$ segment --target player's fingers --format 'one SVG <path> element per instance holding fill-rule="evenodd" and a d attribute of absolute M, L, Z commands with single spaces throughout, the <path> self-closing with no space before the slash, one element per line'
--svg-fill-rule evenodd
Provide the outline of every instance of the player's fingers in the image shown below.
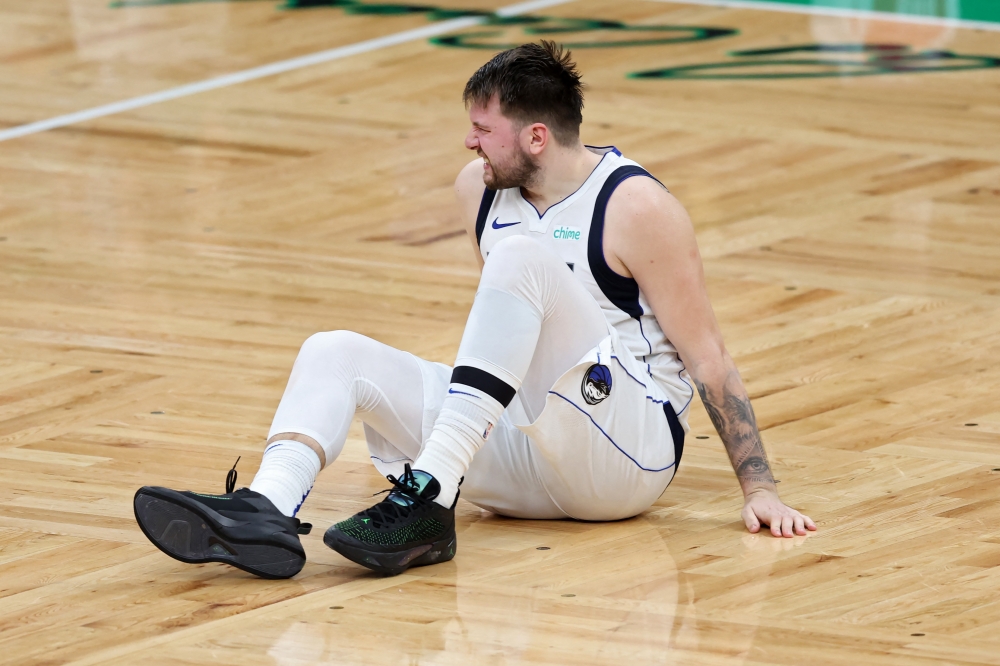
<path fill-rule="evenodd" d="M 810 530 L 816 530 L 817 528 L 813 520 L 809 517 L 804 515 L 803 517 L 804 519 L 805 527 Z"/>
<path fill-rule="evenodd" d="M 781 521 L 780 517 L 774 516 L 769 520 L 770 529 L 773 536 L 778 537 L 782 537 L 781 528 Z"/>
<path fill-rule="evenodd" d="M 748 531 L 752 533 L 757 533 L 760 529 L 760 523 L 755 514 L 750 510 L 744 507 L 743 514 L 743 518 Z"/>
<path fill-rule="evenodd" d="M 799 515 L 794 516 L 793 521 L 794 533 L 797 535 L 804 535 L 806 532 L 804 525 L 804 518 L 801 514 L 797 514 Z"/>
<path fill-rule="evenodd" d="M 781 531 L 783 537 L 793 537 L 793 520 L 791 516 L 784 516 L 781 520 Z"/>

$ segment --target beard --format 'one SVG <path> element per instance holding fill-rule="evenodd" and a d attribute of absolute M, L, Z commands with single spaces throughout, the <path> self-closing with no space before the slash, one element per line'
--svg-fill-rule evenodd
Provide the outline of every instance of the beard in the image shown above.
<path fill-rule="evenodd" d="M 489 160 L 490 170 L 484 174 L 484 183 L 488 189 L 493 190 L 511 189 L 517 187 L 526 187 L 532 184 L 536 177 L 540 167 L 534 162 L 529 154 L 521 150 L 517 150 L 508 162 L 500 164 Z"/>

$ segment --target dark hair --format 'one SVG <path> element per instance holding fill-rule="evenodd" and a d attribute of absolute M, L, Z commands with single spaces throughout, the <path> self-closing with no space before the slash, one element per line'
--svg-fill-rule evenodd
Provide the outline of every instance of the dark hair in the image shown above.
<path fill-rule="evenodd" d="M 522 126 L 534 122 L 542 122 L 549 127 L 558 143 L 567 146 L 578 140 L 582 115 L 583 101 L 581 76 L 571 58 L 571 53 L 553 42 L 543 40 L 541 44 L 529 43 L 497 54 L 470 78 L 463 93 L 463 100 L 466 105 L 486 106 L 495 94 L 498 98 L 501 112 Z"/>

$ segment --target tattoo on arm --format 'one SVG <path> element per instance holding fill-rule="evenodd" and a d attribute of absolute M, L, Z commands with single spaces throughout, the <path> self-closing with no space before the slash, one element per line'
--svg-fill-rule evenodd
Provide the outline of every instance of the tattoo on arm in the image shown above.
<path fill-rule="evenodd" d="M 774 481 L 758 429 L 754 412 L 742 384 L 736 375 L 736 383 L 731 380 L 736 371 L 733 371 L 722 384 L 721 391 L 710 389 L 697 379 L 695 382 L 705 408 L 713 424 L 721 437 L 739 481 L 745 490 L 748 484 L 774 486 Z"/>

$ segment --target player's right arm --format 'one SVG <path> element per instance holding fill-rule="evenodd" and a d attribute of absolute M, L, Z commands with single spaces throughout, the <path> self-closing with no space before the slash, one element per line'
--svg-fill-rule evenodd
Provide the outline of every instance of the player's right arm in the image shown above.
<path fill-rule="evenodd" d="M 690 217 L 679 201 L 651 178 L 631 178 L 621 184 L 608 202 L 604 235 L 604 254 L 610 268 L 621 275 L 634 278 L 645 295 L 666 335 L 678 351 L 698 389 L 705 407 L 722 440 L 744 494 L 744 508 L 741 514 L 749 531 L 756 532 L 766 523 L 775 537 L 801 535 L 815 528 L 815 523 L 807 516 L 784 504 L 779 497 L 748 395 L 734 362 L 725 347 L 720 328 L 708 297 L 702 263 Z"/>
<path fill-rule="evenodd" d="M 455 190 L 459 205 L 463 223 L 474 250 L 474 254 L 481 269 L 484 265 L 484 260 L 481 254 L 476 236 L 475 226 L 479 208 L 485 189 L 483 178 L 483 162 L 482 158 L 477 158 L 464 167 L 459 174 L 455 183 Z"/>

